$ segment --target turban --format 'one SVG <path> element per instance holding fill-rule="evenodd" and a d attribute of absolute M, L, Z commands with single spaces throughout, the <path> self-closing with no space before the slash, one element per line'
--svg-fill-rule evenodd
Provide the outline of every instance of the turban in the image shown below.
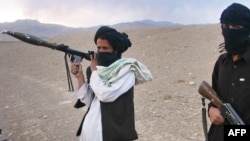
<path fill-rule="evenodd" d="M 229 6 L 222 12 L 221 17 L 220 19 L 222 24 L 226 24 L 241 25 L 245 27 L 250 27 L 250 11 L 246 6 L 236 3 L 234 3 Z"/>
<path fill-rule="evenodd" d="M 125 33 L 120 33 L 115 29 L 107 26 L 103 26 L 99 28 L 96 33 L 94 39 L 95 45 L 97 42 L 97 40 L 98 38 L 105 39 L 109 42 L 113 49 L 119 53 L 117 54 L 121 54 L 129 48 L 127 47 L 131 47 L 132 44 L 129 39 L 127 34 Z"/>
<path fill-rule="evenodd" d="M 224 10 L 221 15 L 221 24 L 234 25 L 239 25 L 244 27 L 240 29 L 223 28 L 222 26 L 222 33 L 224 38 L 225 44 L 225 48 L 229 54 L 239 54 L 244 53 L 247 49 L 249 45 L 250 38 L 250 10 L 245 6 L 240 4 L 234 3 L 233 3 Z"/>

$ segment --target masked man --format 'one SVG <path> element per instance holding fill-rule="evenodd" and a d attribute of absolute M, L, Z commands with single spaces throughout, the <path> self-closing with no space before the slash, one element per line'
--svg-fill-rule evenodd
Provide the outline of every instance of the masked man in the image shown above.
<path fill-rule="evenodd" d="M 129 58 L 121 58 L 123 52 L 124 52 L 132 45 L 126 33 L 122 33 L 113 28 L 106 26 L 102 26 L 97 31 L 94 38 L 94 41 L 97 47 L 97 52 L 91 58 L 90 64 L 86 71 L 87 77 L 87 83 L 82 71 L 82 67 L 80 63 L 73 63 L 71 66 L 71 73 L 76 77 L 79 86 L 75 94 L 80 101 L 86 105 L 88 109 L 84 116 L 83 120 L 77 134 L 80 135 L 80 141 L 127 141 L 136 140 L 138 137 L 135 129 L 134 108 L 134 104 L 133 100 L 134 96 L 134 85 L 153 80 L 150 71 L 145 66 L 135 59 Z"/>
<path fill-rule="evenodd" d="M 221 100 L 226 103 L 230 103 L 235 110 L 246 124 L 250 124 L 250 109 L 249 111 L 250 103 L 250 51 L 249 47 L 250 35 L 250 10 L 245 6 L 237 3 L 233 3 L 222 12 L 220 20 L 221 24 L 222 34 L 224 38 L 223 50 L 227 51 L 220 55 L 217 61 L 216 61 L 212 75 L 212 86 L 218 95 Z M 224 141 L 224 125 L 229 123 L 221 114 L 219 110 L 216 106 L 209 102 L 209 108 L 208 112 L 211 123 L 212 123 L 208 134 L 209 141 Z"/>

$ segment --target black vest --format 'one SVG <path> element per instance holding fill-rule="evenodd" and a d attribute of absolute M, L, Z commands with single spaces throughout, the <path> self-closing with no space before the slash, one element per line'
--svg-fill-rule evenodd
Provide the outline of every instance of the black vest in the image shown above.
<path fill-rule="evenodd" d="M 103 137 L 103 141 L 129 141 L 134 140 L 138 138 L 137 133 L 135 129 L 134 106 L 134 86 L 127 91 L 127 92 L 123 94 L 117 99 L 113 102 L 100 102 L 101 110 L 102 125 Z M 77 132 L 78 137 L 81 133 L 82 127 L 85 117 L 89 111 L 89 107 L 88 109 L 84 116 L 81 124 Z M 88 75 L 87 78 L 89 77 Z"/>

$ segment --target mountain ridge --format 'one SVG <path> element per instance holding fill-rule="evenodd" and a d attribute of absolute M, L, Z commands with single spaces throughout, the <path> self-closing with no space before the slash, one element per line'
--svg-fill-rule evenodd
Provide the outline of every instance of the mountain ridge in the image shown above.
<path fill-rule="evenodd" d="M 45 23 L 41 23 L 41 22 L 37 20 L 28 19 L 24 19 L 22 20 L 17 20 L 13 22 L 8 22 L 0 23 L 0 30 L 10 30 L 10 31 L 26 33 L 35 35 L 41 37 L 47 38 L 49 37 L 53 37 L 65 34 L 77 32 L 91 31 L 96 29 L 102 25 L 97 26 L 87 27 L 80 27 L 76 28 L 58 24 Z M 126 29 L 145 28 L 159 27 L 168 26 L 172 26 L 181 25 L 179 24 L 173 23 L 166 21 L 155 21 L 147 19 L 146 20 L 142 20 L 130 22 L 125 22 L 119 23 L 112 25 L 107 25 L 118 29 Z M 0 34 L 0 41 L 6 41 L 12 40 L 14 39 Z"/>

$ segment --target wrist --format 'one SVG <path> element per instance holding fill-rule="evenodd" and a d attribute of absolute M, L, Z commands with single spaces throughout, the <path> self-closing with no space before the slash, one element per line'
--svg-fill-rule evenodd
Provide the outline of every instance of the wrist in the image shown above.
<path fill-rule="evenodd" d="M 81 73 L 77 73 L 79 74 L 73 75 L 78 79 L 84 79 L 84 75 Z"/>

